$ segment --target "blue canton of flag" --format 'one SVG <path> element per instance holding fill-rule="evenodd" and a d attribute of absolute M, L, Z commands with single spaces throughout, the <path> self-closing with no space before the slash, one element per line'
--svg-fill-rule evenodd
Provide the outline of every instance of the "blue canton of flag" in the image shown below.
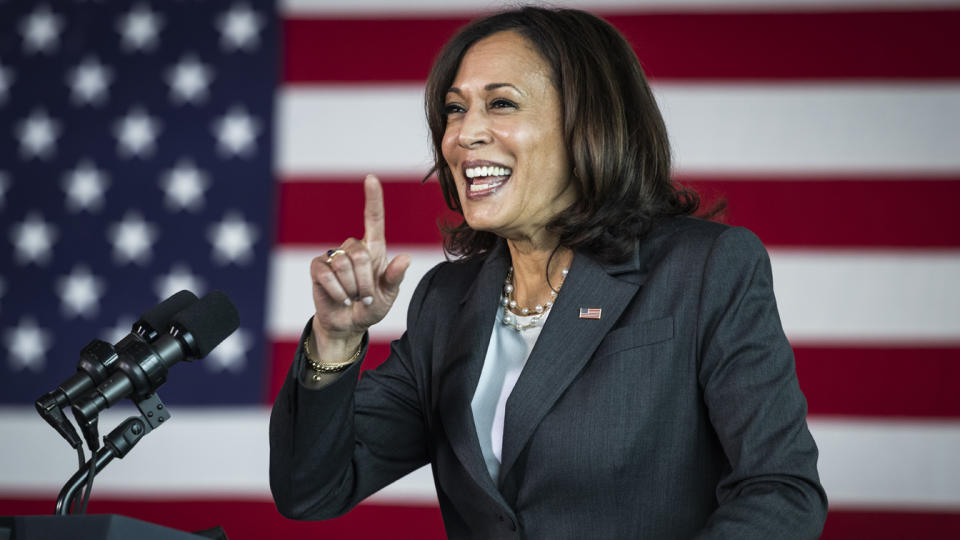
<path fill-rule="evenodd" d="M 159 1 L 44 2 L 0 0 L 0 231 L 4 244 L 0 257 L 0 404 L 30 403 L 74 372 L 80 349 L 95 337 L 113 343 L 128 332 L 137 315 L 178 290 L 188 289 L 200 296 L 216 288 L 230 295 L 240 312 L 240 328 L 204 360 L 182 367 L 159 392 L 169 404 L 261 404 L 265 392 L 266 346 L 264 335 L 265 284 L 273 221 L 272 114 L 279 59 L 275 6 L 270 2 Z"/>

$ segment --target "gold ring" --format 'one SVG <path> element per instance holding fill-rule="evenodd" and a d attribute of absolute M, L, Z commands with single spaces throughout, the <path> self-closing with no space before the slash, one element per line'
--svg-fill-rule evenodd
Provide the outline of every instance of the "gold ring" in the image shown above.
<path fill-rule="evenodd" d="M 327 255 L 326 264 L 330 264 L 337 255 L 346 254 L 345 250 L 341 249 L 336 249 L 334 250 L 328 250 Z"/>

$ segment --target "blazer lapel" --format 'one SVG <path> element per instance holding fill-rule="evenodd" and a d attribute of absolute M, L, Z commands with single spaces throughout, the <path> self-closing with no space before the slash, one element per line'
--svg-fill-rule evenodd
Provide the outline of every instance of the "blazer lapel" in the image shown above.
<path fill-rule="evenodd" d="M 491 497 L 506 504 L 489 474 L 482 455 L 471 408 L 471 402 L 478 383 L 499 303 L 499 297 L 509 262 L 501 243 L 484 261 L 476 279 L 462 300 L 460 316 L 453 322 L 439 379 L 439 414 L 448 439 L 456 455 L 470 475 Z"/>
<path fill-rule="evenodd" d="M 575 256 L 567 278 L 525 366 L 506 404 L 506 409 L 502 461 L 498 483 L 502 484 L 519 455 L 541 420 L 589 360 L 600 343 L 638 290 L 644 276 L 635 250 L 631 261 L 619 266 L 604 267 L 581 253 Z M 600 308 L 600 319 L 580 318 L 580 308 Z M 626 273 L 623 280 L 610 274 Z"/>

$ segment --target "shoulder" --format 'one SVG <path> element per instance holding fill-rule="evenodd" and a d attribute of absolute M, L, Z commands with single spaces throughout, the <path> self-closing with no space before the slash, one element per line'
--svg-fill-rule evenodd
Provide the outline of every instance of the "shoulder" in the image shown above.
<path fill-rule="evenodd" d="M 645 238 L 655 241 L 659 239 L 672 239 L 672 243 L 695 244 L 710 246 L 719 241 L 756 247 L 762 245 L 758 237 L 748 229 L 693 217 L 685 216 L 665 220 L 652 228 Z"/>
<path fill-rule="evenodd" d="M 705 262 L 709 260 L 727 260 L 732 262 L 741 259 L 757 260 L 767 257 L 766 250 L 758 236 L 748 229 L 691 217 L 680 217 L 666 220 L 660 223 L 639 241 L 639 250 L 656 259 L 676 259 L 697 260 Z"/>
<path fill-rule="evenodd" d="M 462 295 L 471 285 L 483 266 L 484 257 L 477 257 L 466 260 L 460 260 L 446 261 L 439 263 L 430 269 L 421 279 L 417 288 L 419 292 L 437 294 L 444 296 L 458 293 Z"/>
<path fill-rule="evenodd" d="M 426 306 L 435 309 L 437 305 L 456 305 L 473 284 L 483 265 L 484 261 L 483 256 L 467 260 L 446 261 L 439 263 L 426 272 L 421 278 L 413 294 L 407 316 L 419 317 L 418 313 Z"/>

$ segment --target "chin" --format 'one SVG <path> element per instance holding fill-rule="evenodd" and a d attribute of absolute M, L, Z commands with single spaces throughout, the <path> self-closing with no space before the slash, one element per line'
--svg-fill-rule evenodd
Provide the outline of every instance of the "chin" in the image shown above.
<path fill-rule="evenodd" d="M 490 232 L 496 234 L 497 222 L 489 216 L 480 216 L 470 212 L 466 211 L 464 213 L 464 218 L 468 226 L 472 229 L 476 231 Z"/>

